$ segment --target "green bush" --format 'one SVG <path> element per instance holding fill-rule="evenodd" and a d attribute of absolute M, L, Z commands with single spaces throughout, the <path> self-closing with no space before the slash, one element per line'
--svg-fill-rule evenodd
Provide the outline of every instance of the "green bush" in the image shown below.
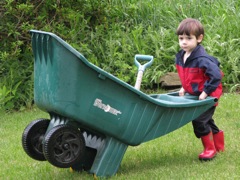
<path fill-rule="evenodd" d="M 146 70 L 142 84 L 143 88 L 149 87 L 154 83 L 158 82 L 159 77 L 170 71 L 175 71 L 174 61 L 174 57 L 179 48 L 175 31 L 179 22 L 184 18 L 189 17 L 197 18 L 202 21 L 205 27 L 206 33 L 203 44 L 209 53 L 217 57 L 221 62 L 225 76 L 223 80 L 225 87 L 234 90 L 238 87 L 240 78 L 239 51 L 238 47 L 240 34 L 239 28 L 240 14 L 238 10 L 240 2 L 231 0 L 202 1 L 194 0 L 169 0 L 165 1 L 153 0 L 148 1 L 140 0 L 110 0 L 106 1 L 96 0 L 39 0 L 35 1 L 25 0 L 6 0 L 0 2 L 0 48 L 0 107 L 6 110 L 30 108 L 33 102 L 33 57 L 31 47 L 31 40 L 28 31 L 34 29 L 52 32 L 58 35 L 70 44 L 80 52 L 91 62 L 121 79 L 133 85 L 135 81 L 137 70 L 133 62 L 134 54 L 146 54 L 154 56 L 154 63 L 150 68 Z"/>

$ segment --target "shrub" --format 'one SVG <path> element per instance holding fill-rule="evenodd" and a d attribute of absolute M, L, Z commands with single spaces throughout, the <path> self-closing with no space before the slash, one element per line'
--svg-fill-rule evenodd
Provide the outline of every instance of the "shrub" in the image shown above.
<path fill-rule="evenodd" d="M 234 85 L 239 83 L 240 76 L 239 65 L 239 51 L 238 47 L 240 34 L 239 29 L 240 14 L 237 9 L 240 4 L 238 1 L 232 1 L 218 0 L 214 1 L 182 0 L 170 0 L 166 1 L 152 0 L 148 1 L 140 0 L 129 0 L 125 1 L 115 0 L 102 1 L 98 0 L 72 0 L 66 1 L 38 0 L 34 1 L 26 0 L 6 0 L 0 2 L 0 14 L 1 18 L 0 25 L 0 101 L 0 108 L 9 109 L 19 109 L 32 107 L 33 99 L 33 57 L 31 47 L 29 30 L 34 29 L 52 32 L 58 35 L 70 44 L 85 56 L 91 62 L 121 79 L 133 85 L 135 81 L 137 70 L 133 62 L 134 54 L 146 54 L 154 56 L 154 63 L 150 68 L 146 70 L 142 84 L 143 88 L 149 87 L 154 83 L 158 83 L 158 79 L 167 72 L 171 71 L 175 71 L 174 62 L 174 56 L 179 49 L 175 30 L 178 24 L 183 18 L 190 17 L 197 18 L 202 21 L 205 27 L 206 33 L 203 44 L 209 53 L 215 56 L 220 60 L 225 76 L 223 80 L 225 87 L 233 89 Z"/>

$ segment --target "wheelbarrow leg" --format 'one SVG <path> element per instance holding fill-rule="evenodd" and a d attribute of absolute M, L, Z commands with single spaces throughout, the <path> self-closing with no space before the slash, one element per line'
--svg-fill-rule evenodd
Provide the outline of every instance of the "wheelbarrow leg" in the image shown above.
<path fill-rule="evenodd" d="M 99 177 L 104 176 L 111 176 L 115 174 L 116 174 L 117 171 L 125 153 L 128 146 L 128 145 L 121 142 L 111 137 L 106 137 L 105 142 L 101 148 L 99 149 L 97 153 L 94 161 L 92 166 L 90 170 L 90 173 L 92 173 Z"/>

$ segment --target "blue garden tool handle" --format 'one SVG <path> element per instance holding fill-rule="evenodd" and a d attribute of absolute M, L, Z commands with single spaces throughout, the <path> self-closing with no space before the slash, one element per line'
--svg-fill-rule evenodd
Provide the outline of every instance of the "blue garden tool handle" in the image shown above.
<path fill-rule="evenodd" d="M 136 57 L 135 58 L 134 61 L 137 67 L 138 67 L 138 71 L 145 71 L 146 68 L 152 65 L 153 61 L 153 56 L 147 55 L 143 55 L 138 54 L 134 56 Z M 140 61 L 148 61 L 148 62 L 144 64 L 140 64 Z"/>
<path fill-rule="evenodd" d="M 143 73 L 147 67 L 149 67 L 153 62 L 153 56 L 147 55 L 141 55 L 137 54 L 139 55 L 135 55 L 135 57 L 134 61 L 136 65 L 138 68 L 138 72 L 136 82 L 134 87 L 136 88 L 134 89 L 140 90 L 141 83 L 143 75 Z M 139 60 L 140 61 L 146 61 L 148 62 L 144 64 L 140 64 Z"/>

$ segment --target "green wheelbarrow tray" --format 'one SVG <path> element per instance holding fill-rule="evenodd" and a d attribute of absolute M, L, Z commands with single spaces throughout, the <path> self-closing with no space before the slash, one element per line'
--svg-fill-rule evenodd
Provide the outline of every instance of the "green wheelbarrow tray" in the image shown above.
<path fill-rule="evenodd" d="M 92 163 L 89 163 L 88 157 L 71 166 L 75 170 L 80 170 L 84 167 L 84 163 L 89 164 L 86 170 L 99 176 L 110 176 L 115 174 L 120 164 L 128 145 L 135 146 L 147 141 L 157 138 L 173 131 L 185 125 L 197 117 L 215 104 L 217 100 L 210 97 L 201 101 L 195 96 L 187 95 L 179 98 L 178 93 L 148 95 L 144 93 L 91 63 L 80 53 L 60 38 L 54 34 L 46 32 L 31 30 L 33 53 L 34 51 L 34 100 L 37 106 L 42 110 L 50 114 L 51 120 L 46 134 L 54 127 L 63 124 L 69 124 L 79 128 L 84 138 L 86 147 L 92 149 L 96 150 L 95 156 L 90 158 Z"/>

